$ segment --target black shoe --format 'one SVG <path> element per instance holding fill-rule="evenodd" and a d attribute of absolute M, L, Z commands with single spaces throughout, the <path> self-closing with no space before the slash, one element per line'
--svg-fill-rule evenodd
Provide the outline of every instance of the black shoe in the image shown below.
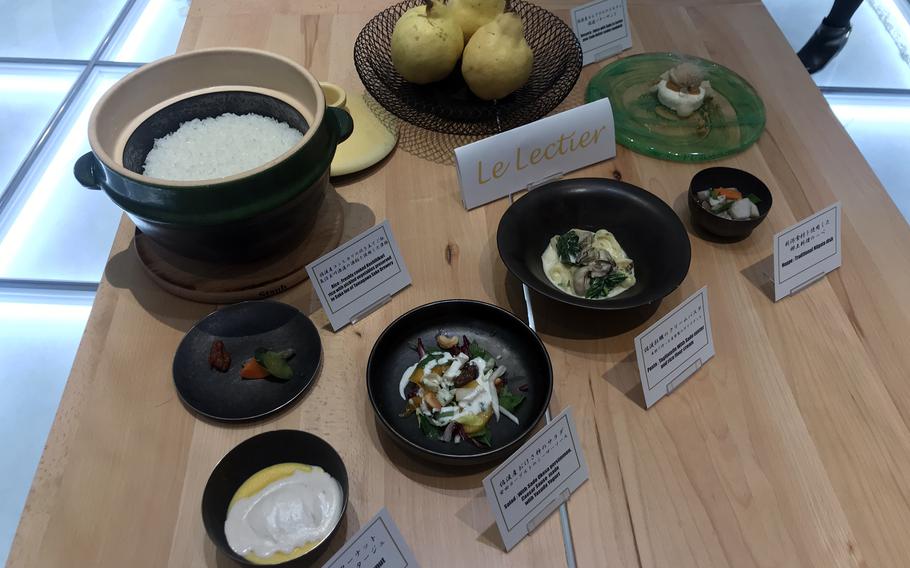
<path fill-rule="evenodd" d="M 813 74 L 821 70 L 842 50 L 848 39 L 852 28 L 849 24 L 845 27 L 835 27 L 827 25 L 823 22 L 817 29 L 813 35 L 797 54 L 799 58 L 809 73 Z"/>

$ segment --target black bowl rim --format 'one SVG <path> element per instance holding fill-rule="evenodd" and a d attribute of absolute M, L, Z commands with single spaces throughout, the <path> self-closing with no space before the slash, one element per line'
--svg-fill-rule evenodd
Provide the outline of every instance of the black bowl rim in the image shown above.
<path fill-rule="evenodd" d="M 536 188 L 521 198 L 512 203 L 500 219 L 497 229 L 497 247 L 500 257 L 507 269 L 513 276 L 533 290 L 552 300 L 577 307 L 605 311 L 617 311 L 635 309 L 658 302 L 678 288 L 685 280 L 691 266 L 691 243 L 683 223 L 673 208 L 656 195 L 638 186 L 629 183 L 608 178 L 594 177 L 583 177 L 557 180 Z M 666 287 L 661 296 L 650 301 L 644 301 L 630 305 L 619 305 L 613 302 L 575 297 L 560 291 L 548 283 L 539 282 L 536 280 L 524 281 L 512 267 L 503 254 L 503 245 L 501 234 L 503 221 L 518 204 L 530 198 L 539 191 L 564 191 L 585 188 L 599 190 L 605 189 L 604 182 L 647 194 L 675 217 L 686 236 L 687 254 L 688 258 L 686 270 L 677 281 Z M 592 188 L 591 183 L 598 184 Z"/>
<path fill-rule="evenodd" d="M 759 178 L 750 172 L 736 168 L 725 166 L 715 166 L 703 169 L 694 174 L 690 183 L 688 191 L 690 210 L 695 210 L 700 209 L 719 221 L 721 225 L 726 225 L 732 228 L 746 224 L 751 224 L 753 229 L 764 220 L 770 211 L 773 205 L 773 194 L 765 183 Z M 695 195 L 695 181 L 700 175 L 713 171 L 727 173 L 734 175 L 750 177 L 757 182 L 767 191 L 769 198 L 767 208 L 758 218 L 740 221 L 726 219 L 717 216 L 701 208 Z"/>
<path fill-rule="evenodd" d="M 468 465 L 492 459 L 521 444 L 533 430 L 548 410 L 551 401 L 554 383 L 554 379 L 551 359 L 545 345 L 538 334 L 513 313 L 497 305 L 478 300 L 464 299 L 447 299 L 430 302 L 413 308 L 392 321 L 377 338 L 369 355 L 365 377 L 367 385 L 368 394 L 375 416 L 392 436 L 411 450 L 446 461 L 446 463 Z M 444 304 L 473 304 L 481 308 L 500 312 L 528 331 L 543 353 L 547 364 L 548 387 L 545 402 L 540 413 L 531 420 L 523 432 L 510 442 L 500 447 L 473 454 L 452 454 L 428 449 L 414 443 L 403 436 L 386 420 L 380 411 L 369 379 L 373 365 L 377 347 L 388 333 L 398 324 L 420 311 Z"/>
<path fill-rule="evenodd" d="M 324 356 L 321 338 L 319 338 L 318 329 L 309 317 L 297 308 L 287 303 L 268 299 L 261 300 L 247 300 L 230 304 L 216 309 L 198 320 L 184 335 L 175 351 L 171 374 L 175 390 L 183 404 L 199 415 L 215 421 L 234 424 L 257 421 L 279 412 L 293 404 L 311 389 L 321 369 L 324 361 Z M 239 418 L 226 418 L 212 415 L 196 408 L 185 399 L 176 383 L 176 374 L 175 370 L 176 356 L 189 334 L 197 328 L 203 322 L 223 310 L 250 303 L 267 303 L 280 304 L 294 309 L 308 321 L 315 331 L 320 344 L 319 357 L 315 373 L 298 393 L 287 401 L 273 409 L 254 416 Z"/>
<path fill-rule="evenodd" d="M 303 435 L 314 438 L 328 447 L 337 457 L 345 476 L 344 484 L 339 483 L 342 487 L 342 509 L 338 521 L 328 535 L 313 549 L 299 557 L 277 564 L 271 564 L 275 566 L 288 566 L 306 557 L 317 548 L 332 539 L 342 524 L 347 509 L 349 498 L 349 475 L 344 461 L 341 456 L 332 445 L 320 436 L 304 430 L 285 428 L 287 429 L 272 430 L 259 433 L 240 442 L 223 455 L 213 467 L 206 481 L 200 505 L 200 511 L 207 536 L 217 549 L 228 555 L 231 559 L 241 564 L 249 566 L 262 566 L 262 564 L 253 563 L 232 550 L 220 547 L 211 534 L 209 524 L 205 522 L 205 497 L 214 474 L 227 458 L 241 447 L 249 443 L 259 443 L 261 438 L 280 433 L 291 433 L 295 435 Z"/>

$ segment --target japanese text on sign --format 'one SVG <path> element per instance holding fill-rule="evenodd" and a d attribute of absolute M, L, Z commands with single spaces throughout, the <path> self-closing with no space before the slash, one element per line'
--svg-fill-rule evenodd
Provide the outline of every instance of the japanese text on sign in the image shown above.
<path fill-rule="evenodd" d="M 692 373 L 715 354 L 708 310 L 707 289 L 703 288 L 697 292 L 635 339 L 636 351 L 645 399 L 646 406 L 650 406 Z"/>
<path fill-rule="evenodd" d="M 484 480 L 485 491 L 507 550 L 513 547 L 545 516 L 551 512 L 573 491 L 588 478 L 588 470 L 579 445 L 570 409 L 566 409 L 517 451 Z"/>
<path fill-rule="evenodd" d="M 625 0 L 597 0 L 590 3 L 572 9 L 571 14 L 573 30 L 580 43 L 583 53 L 583 66 L 599 61 L 631 47 L 631 37 L 629 29 L 627 4 Z"/>
<path fill-rule="evenodd" d="M 345 302 L 339 302 L 343 297 L 361 285 L 369 278 L 388 268 L 393 269 L 384 277 L 389 278 L 397 274 L 400 270 L 391 254 L 388 233 L 385 227 L 379 226 L 354 243 L 344 247 L 314 266 L 320 287 L 327 292 L 327 296 L 330 302 L 330 311 L 336 311 L 346 306 Z M 376 285 L 375 281 L 370 284 Z"/>
<path fill-rule="evenodd" d="M 307 266 L 308 271 L 322 305 L 330 319 L 333 329 L 339 329 L 379 301 L 392 295 L 410 283 L 410 277 L 405 267 L 387 221 L 384 221 Z"/>
<path fill-rule="evenodd" d="M 383 509 L 372 519 L 353 537 L 325 564 L 325 568 L 419 568 L 412 552 L 386 509 Z"/>
<path fill-rule="evenodd" d="M 840 203 L 836 203 L 820 212 L 775 235 L 774 250 L 774 264 L 775 302 L 813 282 L 841 265 L 840 226 Z"/>

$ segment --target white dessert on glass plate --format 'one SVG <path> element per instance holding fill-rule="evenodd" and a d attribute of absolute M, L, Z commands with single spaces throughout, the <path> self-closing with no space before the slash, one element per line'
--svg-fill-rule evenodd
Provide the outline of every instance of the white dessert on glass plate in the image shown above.
<path fill-rule="evenodd" d="M 672 110 L 681 118 L 689 117 L 703 105 L 706 99 L 712 96 L 710 82 L 706 80 L 704 71 L 694 64 L 689 62 L 684 62 L 670 69 L 662 74 L 659 81 L 652 90 L 656 91 L 659 103 Z"/>

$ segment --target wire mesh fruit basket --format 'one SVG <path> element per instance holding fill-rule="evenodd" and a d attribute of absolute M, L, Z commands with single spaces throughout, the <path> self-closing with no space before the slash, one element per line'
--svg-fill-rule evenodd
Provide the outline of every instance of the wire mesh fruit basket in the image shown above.
<path fill-rule="evenodd" d="M 537 120 L 551 111 L 569 94 L 578 79 L 582 64 L 582 50 L 572 30 L 559 18 L 547 10 L 522 0 L 510 0 L 507 10 L 517 13 L 524 21 L 524 35 L 534 55 L 533 69 L 528 82 L 518 90 L 504 98 L 494 101 L 482 100 L 471 93 L 460 73 L 460 62 L 447 78 L 435 83 L 420 85 L 409 83 L 394 68 L 391 58 L 391 37 L 396 22 L 408 9 L 422 4 L 424 0 L 407 0 L 386 9 L 370 20 L 358 35 L 354 48 L 355 67 L 368 92 L 387 110 L 407 122 L 425 129 L 451 134 L 482 135 L 495 134 Z"/>

